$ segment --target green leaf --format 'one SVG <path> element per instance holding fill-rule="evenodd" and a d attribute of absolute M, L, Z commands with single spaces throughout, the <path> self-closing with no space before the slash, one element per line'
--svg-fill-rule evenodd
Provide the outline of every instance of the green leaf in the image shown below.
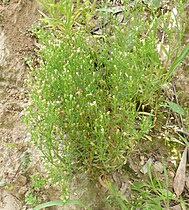
<path fill-rule="evenodd" d="M 174 72 L 172 71 L 175 71 L 179 65 L 184 59 L 188 53 L 189 49 L 189 44 L 186 45 L 186 46 L 182 51 L 180 55 L 176 58 L 171 66 L 168 71 L 169 73 L 168 77 L 169 76 Z"/>
<path fill-rule="evenodd" d="M 147 4 L 150 9 L 158 9 L 161 5 L 161 1 L 159 0 L 144 0 L 144 3 Z"/>
<path fill-rule="evenodd" d="M 182 140 L 183 140 L 187 147 L 189 147 L 189 143 L 183 136 L 179 135 L 179 136 L 181 139 Z"/>
<path fill-rule="evenodd" d="M 159 0 L 153 0 L 152 3 L 152 5 L 151 5 L 153 9 L 156 9 L 160 7 L 161 5 L 161 1 Z"/>
<path fill-rule="evenodd" d="M 184 109 L 179 105 L 173 102 L 167 101 L 165 101 L 169 104 L 168 105 L 172 110 L 180 115 L 184 115 Z"/>
<path fill-rule="evenodd" d="M 165 198 L 166 196 L 172 198 L 174 195 L 174 193 L 173 193 L 167 189 L 159 189 L 160 192 Z"/>
<path fill-rule="evenodd" d="M 80 205 L 80 202 L 78 201 L 73 200 L 65 201 L 59 200 L 55 200 L 53 201 L 47 202 L 39 205 L 34 208 L 34 210 L 39 210 L 47 207 L 51 207 L 57 205 L 62 205 L 71 204 Z"/>

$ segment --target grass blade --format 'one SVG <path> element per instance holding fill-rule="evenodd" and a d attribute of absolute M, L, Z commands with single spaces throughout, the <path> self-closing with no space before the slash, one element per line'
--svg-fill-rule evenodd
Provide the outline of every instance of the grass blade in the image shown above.
<path fill-rule="evenodd" d="M 183 136 L 179 135 L 179 136 L 181 139 L 181 141 L 182 139 L 188 148 L 189 148 L 189 143 Z"/>
<path fill-rule="evenodd" d="M 186 46 L 182 51 L 180 55 L 176 58 L 171 66 L 168 71 L 168 77 L 176 70 L 179 65 L 184 59 L 188 53 L 189 49 L 189 44 L 186 45 Z"/>
<path fill-rule="evenodd" d="M 71 204 L 80 205 L 80 202 L 78 201 L 73 200 L 65 201 L 59 200 L 55 200 L 53 201 L 47 202 L 39 205 L 34 208 L 34 210 L 38 210 L 48 207 L 50 207 L 58 205 L 62 205 Z"/>

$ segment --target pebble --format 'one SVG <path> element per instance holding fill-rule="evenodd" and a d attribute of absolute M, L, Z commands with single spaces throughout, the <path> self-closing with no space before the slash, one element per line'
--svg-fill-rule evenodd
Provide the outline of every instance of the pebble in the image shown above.
<path fill-rule="evenodd" d="M 151 166 L 153 162 L 153 159 L 151 158 L 149 158 L 145 165 L 144 165 L 140 171 L 144 174 L 148 173 L 148 171 Z"/>
<path fill-rule="evenodd" d="M 17 185 L 23 186 L 26 185 L 27 181 L 27 178 L 25 176 L 21 175 L 19 176 L 18 177 L 16 181 Z"/>
<path fill-rule="evenodd" d="M 173 179 L 175 175 L 175 173 L 171 171 L 168 170 L 168 175 L 170 179 Z"/>
<path fill-rule="evenodd" d="M 28 187 L 25 186 L 21 187 L 18 191 L 19 196 L 20 195 L 24 195 L 26 193 L 27 189 L 27 188 Z"/>
<path fill-rule="evenodd" d="M 157 161 L 154 163 L 154 167 L 157 172 L 163 173 L 164 169 L 164 168 L 161 162 Z"/>

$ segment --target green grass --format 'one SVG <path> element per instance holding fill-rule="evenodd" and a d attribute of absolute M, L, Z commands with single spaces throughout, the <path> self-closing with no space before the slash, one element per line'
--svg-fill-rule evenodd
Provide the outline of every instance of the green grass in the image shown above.
<path fill-rule="evenodd" d="M 91 4 L 88 0 L 83 4 L 77 2 L 61 0 L 56 3 L 52 0 L 45 1 L 39 0 L 48 12 L 42 14 L 41 24 L 34 27 L 33 31 L 36 36 L 41 47 L 37 52 L 38 58 L 37 65 L 32 65 L 31 59 L 27 60 L 31 68 L 31 72 L 28 81 L 31 103 L 28 109 L 28 113 L 25 119 L 32 135 L 32 140 L 43 153 L 45 158 L 52 164 L 70 177 L 82 173 L 87 173 L 90 178 L 95 179 L 101 174 L 108 174 L 124 164 L 135 147 L 157 124 L 156 119 L 161 114 L 160 107 L 162 103 L 166 103 L 161 88 L 171 78 L 172 74 L 187 54 L 188 46 L 180 53 L 180 43 L 184 26 L 182 22 L 174 28 L 167 27 L 171 21 L 170 14 L 156 14 L 156 7 L 148 8 L 148 12 L 144 15 L 145 10 L 141 2 L 124 11 L 124 18 L 129 21 L 118 26 L 116 17 L 103 12 L 104 19 L 110 18 L 109 27 L 102 30 L 102 34 L 98 36 L 91 35 L 87 24 L 94 13 L 98 15 L 99 5 Z M 167 61 L 163 63 L 157 50 L 159 27 L 167 34 L 166 42 L 170 47 L 167 53 Z"/>
<path fill-rule="evenodd" d="M 133 193 L 130 198 L 127 198 L 123 195 L 116 191 L 113 185 L 112 184 L 108 184 L 108 189 L 109 189 L 111 193 L 112 199 L 115 198 L 114 205 L 116 202 L 117 206 L 115 208 L 123 210 L 128 210 L 133 209 L 133 210 L 137 208 L 147 210 L 161 210 L 165 209 L 168 210 L 172 207 L 180 204 L 180 206 L 183 210 L 188 208 L 189 206 L 187 202 L 187 200 L 185 200 L 181 197 L 177 199 L 176 195 L 169 186 L 169 181 L 168 172 L 163 161 L 164 171 L 164 180 L 161 179 L 163 178 L 159 178 L 157 172 L 153 171 L 148 165 L 148 179 L 143 181 L 134 182 L 131 187 L 133 191 Z"/>
<path fill-rule="evenodd" d="M 53 201 L 47 202 L 39 205 L 34 208 L 34 210 L 38 210 L 43 209 L 47 207 L 58 206 L 62 206 L 70 204 L 79 205 L 81 205 L 79 201 L 72 201 L 74 200 L 66 201 L 59 200 L 55 200 Z"/>

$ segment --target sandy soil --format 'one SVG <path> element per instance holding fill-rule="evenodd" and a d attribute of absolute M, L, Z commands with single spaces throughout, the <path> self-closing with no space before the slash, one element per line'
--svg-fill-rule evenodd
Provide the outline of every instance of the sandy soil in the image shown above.
<path fill-rule="evenodd" d="M 34 46 L 34 41 L 29 31 L 32 25 L 39 17 L 38 9 L 35 0 L 11 0 L 6 4 L 0 3 L 0 169 L 0 209 L 11 210 L 26 209 L 22 204 L 21 200 L 27 191 L 27 176 L 22 170 L 23 161 L 26 154 L 33 152 L 29 142 L 29 138 L 25 126 L 21 120 L 23 113 L 24 107 L 27 106 L 28 101 L 27 96 L 27 91 L 24 86 L 24 81 L 27 75 L 27 69 L 24 63 L 24 56 L 33 52 Z M 9 191 L 5 191 L 5 185 L 8 185 Z"/>

